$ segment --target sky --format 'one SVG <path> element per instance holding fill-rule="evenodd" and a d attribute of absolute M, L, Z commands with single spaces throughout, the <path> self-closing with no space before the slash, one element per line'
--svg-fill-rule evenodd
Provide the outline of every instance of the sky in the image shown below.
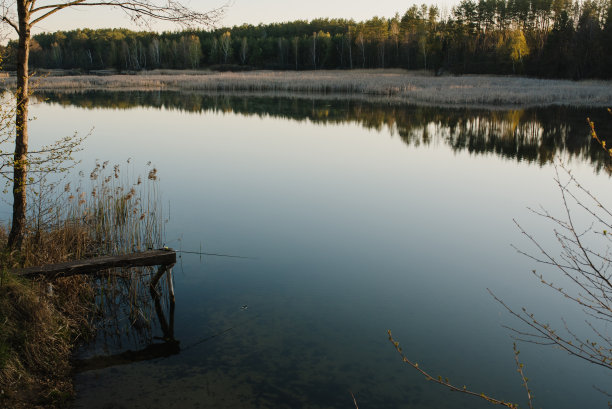
<path fill-rule="evenodd" d="M 352 18 L 358 21 L 368 19 L 374 16 L 391 17 L 397 12 L 401 15 L 413 4 L 436 4 L 442 9 L 450 9 L 459 0 L 417 0 L 413 1 L 385 0 L 368 1 L 358 0 L 229 0 L 231 3 L 218 26 L 229 26 L 240 25 L 244 23 L 253 24 L 291 21 L 299 19 L 309 20 L 320 17 L 339 18 Z M 78 9 L 74 8 L 61 11 L 39 23 L 32 32 L 37 33 L 44 31 L 51 32 L 59 30 L 70 30 L 78 28 L 117 28 L 122 27 L 136 30 L 148 28 L 135 26 L 121 10 L 104 7 L 87 7 Z M 199 11 L 204 11 L 224 5 L 226 0 L 185 0 L 184 4 Z M 175 25 L 160 23 L 154 23 L 149 29 L 156 31 L 173 30 L 180 28 Z"/>

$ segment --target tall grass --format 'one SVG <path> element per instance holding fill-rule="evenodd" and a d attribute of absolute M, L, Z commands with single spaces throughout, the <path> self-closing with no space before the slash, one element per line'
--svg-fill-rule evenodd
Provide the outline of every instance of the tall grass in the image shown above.
<path fill-rule="evenodd" d="M 129 161 L 123 167 L 118 164 L 112 165 L 108 162 L 96 163 L 94 169 L 73 188 L 71 184 L 66 184 L 63 189 L 66 206 L 58 208 L 56 218 L 66 225 L 77 225 L 87 233 L 90 243 L 89 248 L 82 248 L 81 257 L 99 255 L 114 255 L 159 248 L 163 245 L 164 227 L 156 167 L 148 167 L 144 175 L 136 176 Z M 149 281 L 154 272 L 155 267 L 140 267 L 108 270 L 93 278 L 91 284 L 95 292 L 96 306 L 98 310 L 94 324 L 98 334 L 97 340 L 103 340 L 106 345 L 114 344 L 121 345 L 127 335 L 131 344 L 145 344 L 151 341 L 153 324 L 154 310 L 149 290 Z M 162 289 L 167 284 L 162 280 Z"/>
<path fill-rule="evenodd" d="M 59 306 L 64 302 L 72 302 L 65 298 L 80 293 L 73 287 L 71 292 L 62 293 L 62 299 L 51 303 L 36 283 L 22 282 L 14 277 L 5 275 L 0 286 L 0 406 L 13 409 L 39 407 L 53 408 L 63 406 L 73 393 L 70 378 L 70 350 L 78 335 L 79 323 L 72 318 L 77 314 L 63 314 Z"/>
<path fill-rule="evenodd" d="M 189 90 L 229 93 L 278 93 L 283 94 L 334 95 L 339 98 L 356 96 L 378 98 L 383 97 L 390 101 L 417 104 L 468 106 L 534 106 L 557 105 L 586 106 L 608 106 L 612 104 L 612 88 L 609 81 L 589 81 L 547 80 L 530 78 L 495 76 L 447 76 L 435 77 L 428 73 L 397 70 L 314 71 L 294 72 L 257 71 L 234 73 L 230 72 L 218 73 L 203 72 L 199 75 L 177 73 L 173 75 L 153 73 L 137 75 L 81 76 L 48 77 L 39 79 L 38 89 L 72 91 L 97 89 L 104 90 L 148 90 L 152 89 Z"/>
<path fill-rule="evenodd" d="M 151 342 L 154 325 L 154 301 L 149 294 L 148 280 L 154 268 L 111 269 L 94 276 L 77 276 L 47 281 L 25 282 L 6 272 L 7 268 L 46 264 L 100 255 L 117 254 L 161 247 L 164 231 L 156 168 L 147 168 L 144 176 L 136 177 L 130 164 L 123 169 L 119 165 L 111 166 L 106 162 L 97 164 L 89 175 L 81 173 L 79 178 L 70 183 L 58 180 L 53 183 L 44 178 L 35 186 L 28 214 L 28 229 L 20 252 L 0 254 L 0 371 L 0 407 L 26 408 L 41 404 L 45 407 L 60 407 L 73 395 L 69 362 L 73 346 L 97 333 L 97 339 L 120 341 L 127 335 L 139 343 Z M 6 240 L 5 230 L 0 228 L 0 240 Z"/>
<path fill-rule="evenodd" d="M 28 228 L 24 245 L 20 253 L 20 265 L 27 266 L 58 262 L 100 255 L 114 255 L 160 247 L 163 241 L 164 229 L 159 194 L 157 170 L 153 167 L 147 168 L 144 176 L 135 176 L 129 161 L 123 170 L 119 164 L 110 166 L 108 162 L 96 163 L 93 170 L 87 175 L 81 171 L 78 179 L 67 183 L 62 179 L 50 182 L 44 177 L 36 186 L 30 186 L 32 200 L 28 209 Z"/>
<path fill-rule="evenodd" d="M 138 176 L 133 180 L 129 169 L 124 173 L 119 165 L 109 166 L 108 162 L 98 163 L 89 175 L 90 183 L 89 192 L 81 184 L 68 197 L 69 204 L 65 220 L 78 220 L 87 227 L 99 251 L 105 254 L 118 254 L 161 247 L 164 231 L 164 225 L 157 181 L 157 170 L 153 168 L 148 169 L 145 176 Z M 64 190 L 69 192 L 71 187 L 67 184 Z"/>

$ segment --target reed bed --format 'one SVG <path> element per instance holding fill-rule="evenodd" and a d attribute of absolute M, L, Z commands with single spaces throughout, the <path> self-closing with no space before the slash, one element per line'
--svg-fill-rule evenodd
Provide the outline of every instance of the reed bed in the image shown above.
<path fill-rule="evenodd" d="M 132 177 L 134 171 L 128 168 L 124 175 L 121 166 L 117 164 L 110 166 L 108 162 L 97 163 L 89 175 L 89 191 L 82 183 L 72 191 L 70 184 L 65 185 L 64 192 L 69 193 L 68 202 L 63 219 L 68 220 L 77 220 L 87 227 L 99 252 L 106 254 L 118 254 L 160 247 L 164 231 L 159 197 L 157 168 L 151 167 L 144 176 Z"/>
<path fill-rule="evenodd" d="M 164 222 L 160 205 L 157 169 L 149 166 L 144 175 L 136 176 L 128 160 L 125 169 L 118 164 L 112 165 L 107 162 L 97 163 L 89 175 L 83 175 L 75 187 L 67 183 L 63 189 L 64 202 L 69 204 L 57 209 L 55 218 L 65 223 L 78 225 L 86 231 L 91 244 L 90 249 L 84 248 L 81 257 L 100 255 L 116 255 L 162 247 L 164 232 Z M 103 340 L 105 345 L 114 344 L 121 346 L 127 334 L 131 345 L 144 345 L 152 340 L 154 309 L 149 290 L 149 281 L 154 272 L 153 267 L 110 269 L 94 278 L 91 283 L 94 290 L 97 313 L 94 325 L 99 340 Z M 160 287 L 165 289 L 167 284 L 163 280 Z"/>
<path fill-rule="evenodd" d="M 559 105 L 582 106 L 608 106 L 612 104 L 612 81 L 585 81 L 551 80 L 505 76 L 433 76 L 425 72 L 413 72 L 397 70 L 312 71 L 297 72 L 287 71 L 264 71 L 212 73 L 204 70 L 199 76 L 192 71 L 187 74 L 173 73 L 142 73 L 136 75 L 80 76 L 47 77 L 37 79 L 37 89 L 61 91 L 106 90 L 176 90 L 230 93 L 270 93 L 316 95 L 333 95 L 339 98 L 361 96 L 385 99 L 389 101 L 416 104 L 463 106 L 536 106 Z"/>
<path fill-rule="evenodd" d="M 35 407 L 63 407 L 73 394 L 71 356 L 74 346 L 83 340 L 102 339 L 120 345 L 122 340 L 129 339 L 132 345 L 151 342 L 155 325 L 153 300 L 149 293 L 149 277 L 154 273 L 152 268 L 106 270 L 95 276 L 76 276 L 52 281 L 23 281 L 6 272 L 6 268 L 59 262 L 106 254 L 116 254 L 161 247 L 164 230 L 157 181 L 157 169 L 149 166 L 144 176 L 136 177 L 130 164 L 124 170 L 118 165 L 111 166 L 106 162 L 97 164 L 89 175 L 81 173 L 79 178 L 71 183 L 49 183 L 43 178 L 30 197 L 35 197 L 28 211 L 29 226 L 21 251 L 1 254 L 0 285 L 0 407 L 26 408 Z M 6 240 L 6 232 L 0 228 L 0 240 Z M 162 280 L 162 293 L 167 284 Z"/>
<path fill-rule="evenodd" d="M 24 266 L 58 262 L 102 255 L 113 255 L 161 247 L 164 230 L 157 181 L 157 171 L 153 166 L 146 170 L 145 175 L 135 176 L 128 160 L 127 169 L 122 169 L 119 164 L 111 165 L 107 162 L 97 163 L 92 171 L 88 174 L 81 172 L 76 180 L 62 184 L 62 179 L 49 183 L 45 177 L 39 184 L 30 187 L 32 200 L 28 209 L 29 228 L 20 254 L 21 262 Z"/>

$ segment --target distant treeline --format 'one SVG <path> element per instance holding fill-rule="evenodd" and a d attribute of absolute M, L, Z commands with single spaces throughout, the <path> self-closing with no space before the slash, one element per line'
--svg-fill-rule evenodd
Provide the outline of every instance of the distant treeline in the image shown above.
<path fill-rule="evenodd" d="M 253 26 L 245 25 L 208 31 L 156 32 L 135 32 L 124 29 L 77 30 L 38 34 L 32 38 L 30 63 L 33 68 L 79 69 L 85 71 L 112 68 L 122 71 L 146 70 L 159 68 L 192 69 L 211 67 L 221 69 L 273 69 L 290 70 L 376 68 L 421 69 L 459 73 L 520 74 L 544 77 L 581 78 L 612 78 L 612 10 L 610 0 L 590 0 L 579 2 L 568 0 L 464 0 L 446 16 L 442 16 L 437 6 L 411 6 L 404 14 L 389 19 L 376 17 L 363 22 L 341 19 L 320 19 Z M 10 42 L 5 49 L 5 70 L 14 66 L 16 42 Z"/>

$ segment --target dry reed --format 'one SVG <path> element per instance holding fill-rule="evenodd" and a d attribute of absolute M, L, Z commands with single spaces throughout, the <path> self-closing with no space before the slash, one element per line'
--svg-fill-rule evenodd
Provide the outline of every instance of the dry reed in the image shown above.
<path fill-rule="evenodd" d="M 108 162 L 98 163 L 88 176 L 88 184 L 81 180 L 74 189 L 68 183 L 63 190 L 68 204 L 58 210 L 57 218 L 66 224 L 81 226 L 87 233 L 93 247 L 82 248 L 83 256 L 121 254 L 161 247 L 164 233 L 164 224 L 159 197 L 157 169 L 152 167 L 146 170 L 146 176 L 134 177 L 129 162 L 125 170 L 119 164 L 111 166 Z M 99 338 L 116 344 L 121 343 L 124 335 L 128 334 L 133 342 L 143 344 L 150 341 L 154 310 L 148 290 L 148 283 L 154 268 L 128 268 L 109 270 L 95 277 L 92 282 L 98 311 L 94 325 L 98 332 Z"/>
<path fill-rule="evenodd" d="M 58 182 L 47 187 L 38 186 L 40 197 L 44 191 L 45 200 L 34 204 L 29 211 L 29 226 L 21 251 L 1 254 L 0 285 L 0 407 L 24 408 L 39 405 L 50 408 L 63 406 L 73 395 L 70 360 L 73 347 L 81 340 L 90 339 L 94 332 L 120 334 L 129 333 L 149 340 L 151 336 L 152 301 L 148 295 L 147 277 L 151 270 L 131 269 L 106 271 L 95 277 L 77 276 L 55 280 L 51 283 L 43 281 L 24 282 L 5 271 L 10 267 L 38 265 L 103 254 L 116 254 L 161 246 L 163 231 L 155 168 L 148 169 L 149 177 L 131 179 L 130 168 L 125 173 L 118 165 L 112 166 L 97 164 L 86 183 L 83 173 L 75 188 L 68 184 L 59 188 Z M 0 241 L 6 240 L 6 233 L 0 229 Z"/>
<path fill-rule="evenodd" d="M 199 76 L 195 72 L 183 73 L 143 73 L 135 75 L 81 76 L 63 76 L 40 78 L 37 89 L 42 90 L 68 91 L 89 90 L 185 90 L 230 93 L 267 93 L 321 95 L 333 95 L 339 98 L 359 97 L 383 98 L 389 101 L 416 104 L 464 106 L 533 106 L 560 105 L 583 106 L 608 106 L 612 104 L 612 84 L 608 81 L 586 81 L 550 80 L 505 76 L 433 76 L 427 73 L 398 70 L 355 70 L 351 71 L 311 71 L 301 72 L 281 71 L 264 71 L 211 73 L 203 70 Z"/>
<path fill-rule="evenodd" d="M 60 407 L 72 396 L 72 387 L 70 379 L 70 350 L 74 339 L 72 328 L 77 326 L 68 315 L 60 313 L 55 302 L 51 302 L 40 289 L 37 283 L 24 283 L 6 275 L 0 288 L 0 351 L 0 407 L 22 408 L 43 407 Z"/>

